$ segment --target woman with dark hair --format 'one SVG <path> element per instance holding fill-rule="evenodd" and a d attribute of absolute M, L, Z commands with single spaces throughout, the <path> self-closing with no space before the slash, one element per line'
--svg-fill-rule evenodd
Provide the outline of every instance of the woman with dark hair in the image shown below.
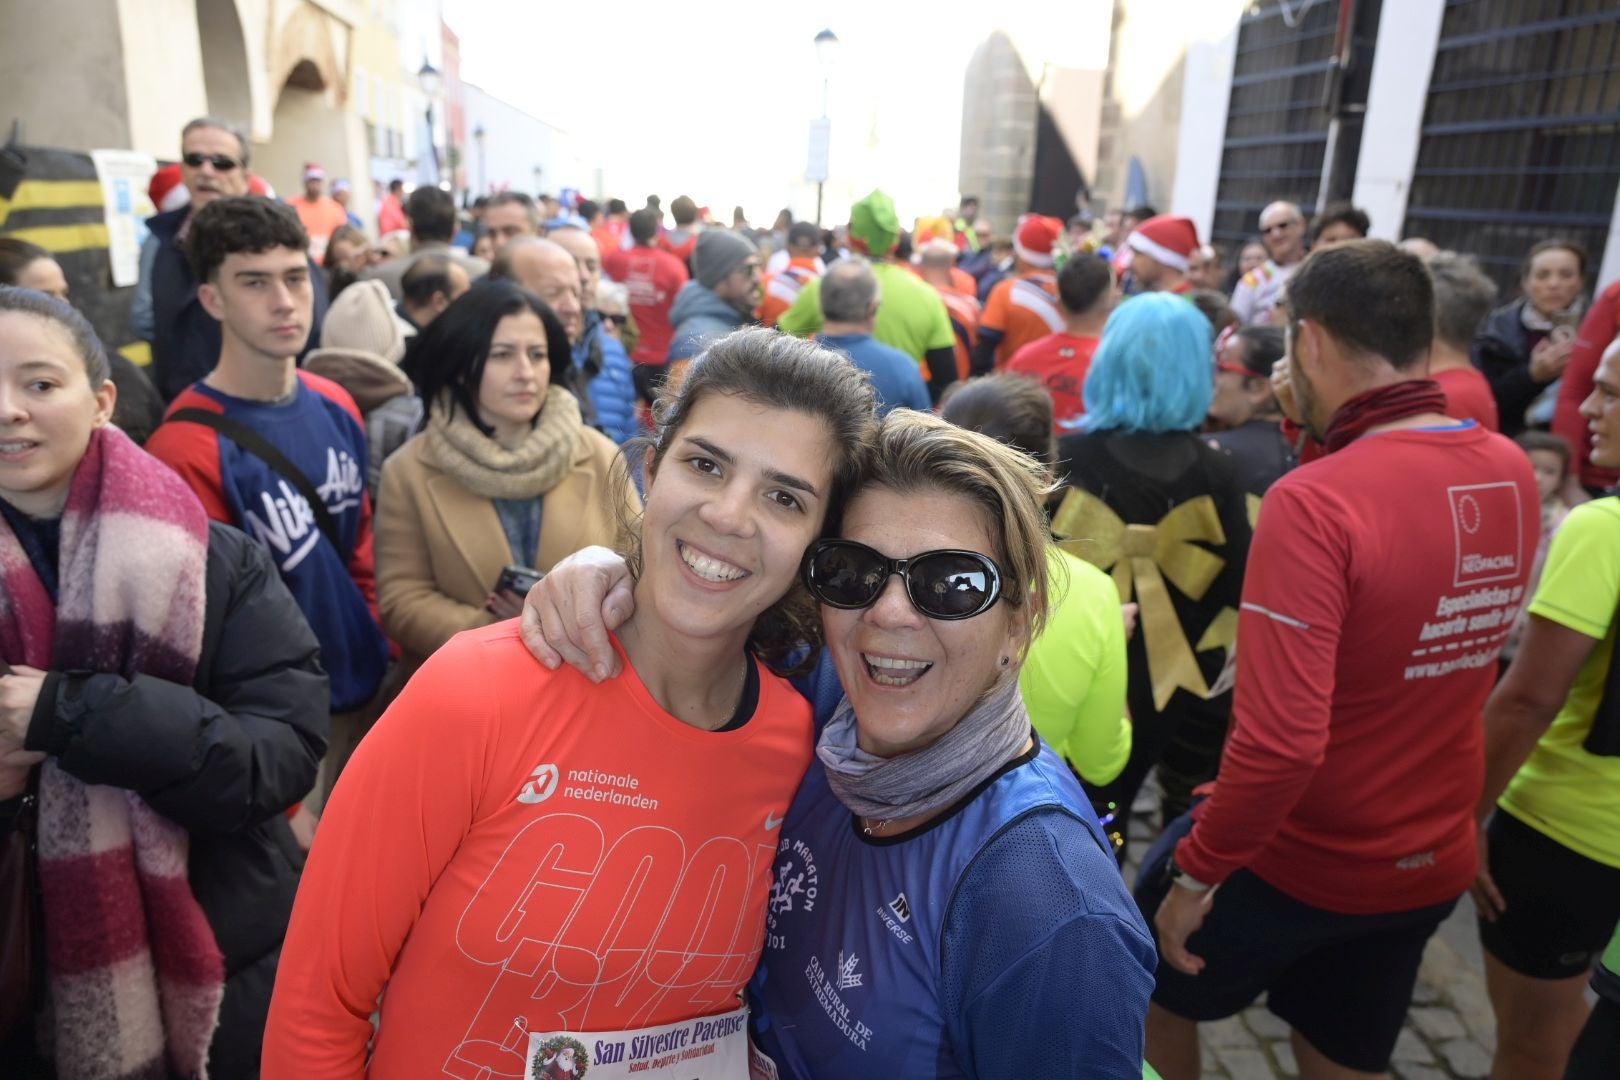
<path fill-rule="evenodd" d="M 1270 382 L 1272 366 L 1286 354 L 1285 332 L 1280 327 L 1254 326 L 1219 334 L 1215 348 L 1214 391 L 1208 414 L 1213 432 L 1206 441 L 1232 459 L 1243 487 L 1253 497 L 1263 496 L 1268 487 L 1297 464 L 1297 457 L 1281 429 L 1282 415 Z"/>
<path fill-rule="evenodd" d="M 1244 567 L 1251 533 L 1245 492 L 1232 461 L 1197 435 L 1212 402 L 1210 323 L 1180 296 L 1154 292 L 1131 298 L 1114 311 L 1107 323 L 1084 388 L 1086 411 L 1080 433 L 1060 439 L 1058 471 L 1068 488 L 1051 524 L 1064 548 L 1112 574 L 1121 601 L 1140 603 L 1140 626 L 1129 644 L 1129 703 L 1133 727 L 1130 761 L 1114 783 L 1092 789 L 1101 816 L 1128 814 L 1148 771 L 1158 765 L 1165 823 L 1187 810 L 1194 786 L 1215 778 L 1232 698 L 1225 668 L 1232 657 Z"/>
<path fill-rule="evenodd" d="M 4 888 L 0 893 L 0 1071 L 9 1077 L 257 1076 L 260 1042 L 279 952 L 303 857 L 283 812 L 312 787 L 326 742 L 328 687 L 313 635 L 266 553 L 236 529 L 212 522 L 185 482 L 109 423 L 117 395 L 104 350 L 87 322 L 67 305 L 33 291 L 0 286 L 0 857 Z"/>
<path fill-rule="evenodd" d="M 107 353 L 111 381 L 118 387 L 113 422 L 138 445 L 142 445 L 162 420 L 163 403 L 147 376 L 130 360 L 116 353 Z M 62 268 L 45 248 L 14 237 L 0 237 L 0 285 L 31 289 L 71 304 L 69 285 Z"/>
<path fill-rule="evenodd" d="M 61 267 L 46 249 L 17 237 L 0 236 L 0 284 L 33 290 L 66 302 L 69 298 L 69 286 Z"/>
<path fill-rule="evenodd" d="M 1521 269 L 1522 296 L 1495 310 L 1486 320 L 1474 344 L 1473 359 L 1490 383 L 1497 402 L 1501 433 L 1512 438 L 1528 426 L 1545 427 L 1550 423 L 1557 398 L 1557 383 L 1570 359 L 1585 306 L 1588 254 L 1578 242 L 1548 238 L 1533 245 Z"/>
<path fill-rule="evenodd" d="M 616 536 L 617 506 L 633 511 L 638 504 L 633 491 L 609 484 L 616 444 L 583 423 L 578 403 L 563 381 L 570 362 L 569 342 L 559 319 L 543 301 L 509 281 L 489 281 L 468 290 L 433 321 L 411 347 L 406 364 L 426 405 L 426 427 L 384 463 L 376 523 L 379 607 L 384 631 L 403 648 L 406 674 L 457 633 L 518 614 L 523 588 L 504 568 L 544 571 L 568 553 L 590 544 L 611 544 Z"/>
<path fill-rule="evenodd" d="M 859 475 L 873 437 L 875 400 L 864 376 L 847 360 L 810 342 L 755 328 L 715 341 L 659 403 L 656 432 L 645 449 L 646 507 L 629 539 L 635 612 L 611 640 L 621 677 L 599 681 L 571 669 L 548 672 L 527 652 L 515 621 L 460 634 L 425 663 L 352 757 L 329 802 L 297 899 L 266 1033 L 265 1076 L 312 1080 L 423 1075 L 566 1076 L 608 1059 L 629 1062 L 679 1049 L 690 1035 L 715 1052 L 690 1073 L 746 1075 L 747 1046 L 742 994 L 761 953 L 779 829 L 813 752 L 810 707 L 781 676 L 819 636 L 813 601 L 798 579 L 801 562 Z M 548 356 L 568 356 L 555 321 L 538 300 L 511 287 L 475 287 L 429 327 L 432 332 L 472 298 L 458 341 L 470 341 L 477 356 L 428 350 L 455 371 L 429 375 L 438 418 L 448 394 L 460 423 L 523 436 Z M 553 389 L 533 430 L 544 428 L 558 391 Z"/>

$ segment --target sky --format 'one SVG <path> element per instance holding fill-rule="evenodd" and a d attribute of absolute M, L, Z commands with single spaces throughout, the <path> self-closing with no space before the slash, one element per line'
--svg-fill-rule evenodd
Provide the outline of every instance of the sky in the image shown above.
<path fill-rule="evenodd" d="M 813 216 L 816 188 L 804 182 L 811 121 L 822 114 L 822 74 L 813 40 L 822 29 L 831 29 L 841 39 L 835 62 L 827 72 L 827 112 L 832 123 L 824 221 L 844 220 L 850 202 L 879 185 L 895 199 L 903 218 L 937 212 L 956 203 L 963 79 L 974 50 L 998 26 L 1014 31 L 1016 41 L 1036 41 L 1051 61 L 1105 63 L 1107 42 L 1096 35 L 1064 35 L 1074 16 L 1054 14 L 1043 0 L 1004 0 L 1000 5 L 895 2 L 895 0 L 823 0 L 820 4 L 770 5 L 739 0 L 709 0 L 699 4 L 642 3 L 580 9 L 561 18 L 554 4 L 514 4 L 512 0 L 444 0 L 444 18 L 460 38 L 462 78 L 552 124 L 566 129 L 581 161 L 602 168 L 605 192 L 637 206 L 656 191 L 666 206 L 679 193 L 713 209 L 715 217 L 729 221 L 732 205 L 742 204 L 753 224 L 769 225 L 777 210 L 790 205 L 797 217 Z M 603 12 L 595 31 L 578 30 L 583 11 Z M 1074 7 L 1110 8 L 1109 0 L 1074 0 Z"/>

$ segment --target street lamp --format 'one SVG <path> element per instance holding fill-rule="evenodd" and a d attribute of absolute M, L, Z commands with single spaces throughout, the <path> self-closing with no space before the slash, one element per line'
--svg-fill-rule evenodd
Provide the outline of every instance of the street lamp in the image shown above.
<path fill-rule="evenodd" d="M 472 132 L 477 145 L 479 166 L 479 195 L 488 194 L 487 166 L 485 153 L 487 132 L 480 121 Z"/>
<path fill-rule="evenodd" d="M 419 87 L 426 100 L 425 112 L 427 128 L 427 136 L 433 164 L 434 183 L 438 183 L 440 176 L 439 158 L 434 135 L 434 113 L 433 104 L 441 85 L 441 74 L 424 56 L 424 61 L 417 74 Z"/>
<path fill-rule="evenodd" d="M 822 108 L 819 123 L 813 126 L 811 164 L 817 184 L 816 224 L 819 230 L 822 222 L 823 192 L 828 169 L 827 164 L 830 148 L 829 94 L 830 72 L 838 51 L 839 39 L 831 29 L 824 29 L 813 38 L 818 62 L 822 75 Z"/>

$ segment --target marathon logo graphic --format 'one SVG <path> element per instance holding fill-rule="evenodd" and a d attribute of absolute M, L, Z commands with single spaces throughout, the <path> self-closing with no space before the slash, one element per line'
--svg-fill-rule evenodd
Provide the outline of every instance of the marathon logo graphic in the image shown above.
<path fill-rule="evenodd" d="M 1511 481 L 1447 488 L 1455 541 L 1454 587 L 1474 586 L 1490 582 L 1518 580 L 1524 554 L 1520 549 L 1522 512 L 1518 488 Z"/>

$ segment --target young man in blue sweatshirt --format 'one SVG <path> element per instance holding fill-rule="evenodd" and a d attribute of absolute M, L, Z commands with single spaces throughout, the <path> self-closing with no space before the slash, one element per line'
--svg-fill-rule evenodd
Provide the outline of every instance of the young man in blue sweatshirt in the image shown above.
<path fill-rule="evenodd" d="M 215 370 L 180 393 L 145 448 L 176 470 L 201 499 L 211 518 L 240 528 L 267 549 L 321 644 L 321 661 L 331 677 L 332 737 L 310 808 L 316 811 L 361 734 L 364 709 L 378 693 L 390 656 L 377 616 L 365 432 L 355 402 L 339 385 L 295 367 L 313 323 L 313 285 L 307 259 L 307 235 L 291 208 L 262 197 L 245 196 L 217 199 L 196 213 L 186 245 L 203 307 L 221 324 L 222 346 Z M 317 495 L 321 508 L 314 507 L 304 491 Z M 260 439 L 270 453 L 255 452 Z"/>

